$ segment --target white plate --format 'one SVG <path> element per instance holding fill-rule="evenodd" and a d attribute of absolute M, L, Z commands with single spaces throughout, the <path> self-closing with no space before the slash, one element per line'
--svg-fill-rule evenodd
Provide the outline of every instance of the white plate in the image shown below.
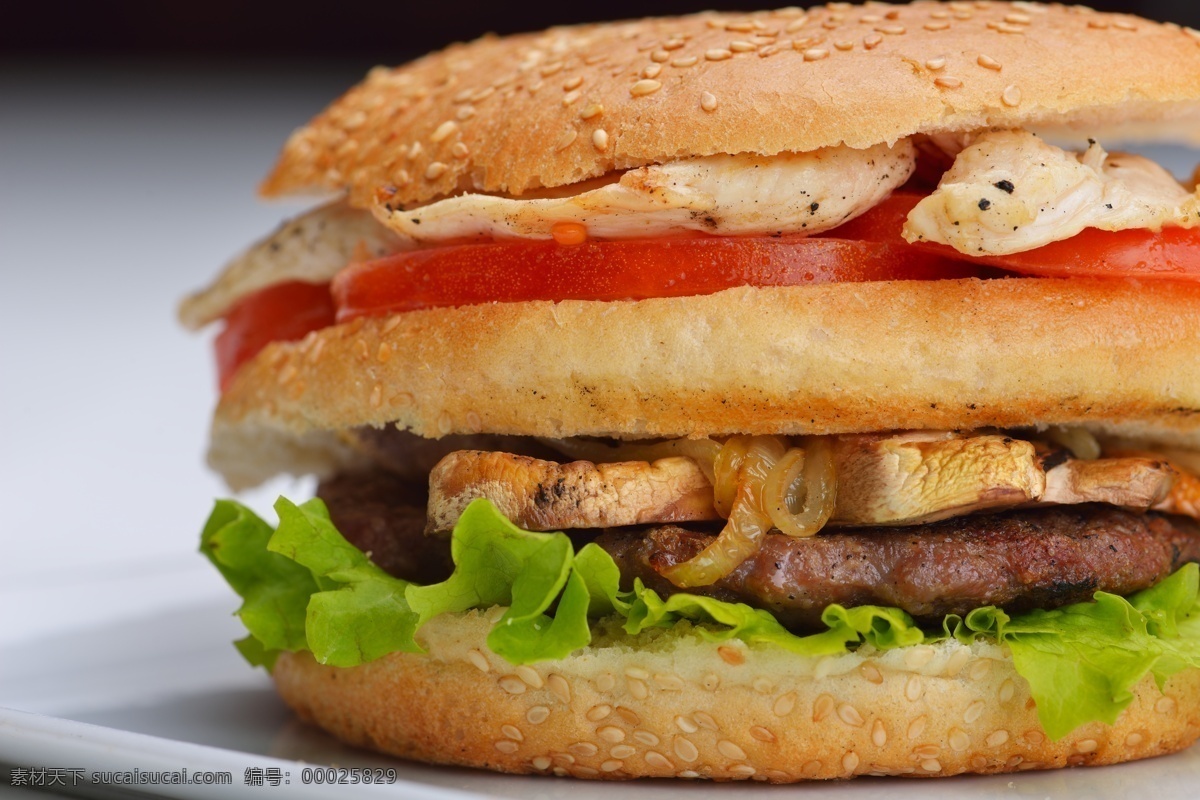
<path fill-rule="evenodd" d="M 181 798 L 322 798 L 403 797 L 421 800 L 462 800 L 479 797 L 590 800 L 617 800 L 633 789 L 645 800 L 685 797 L 691 800 L 740 797 L 747 791 L 764 798 L 795 797 L 797 792 L 850 800 L 983 797 L 1060 798 L 1122 798 L 1145 796 L 1152 786 L 1156 800 L 1192 800 L 1200 770 L 1200 747 L 1171 757 L 1112 767 L 926 781 L 867 778 L 794 787 L 671 781 L 641 781 L 635 784 L 605 784 L 554 778 L 505 776 L 470 770 L 439 768 L 381 758 L 343 745 L 294 719 L 273 693 L 267 676 L 246 666 L 228 642 L 242 634 L 226 603 L 204 605 L 145 618 L 131 618 L 84 633 L 19 643 L 0 647 L 0 759 L 5 769 L 39 767 L 84 770 L 85 777 L 98 770 L 208 770 L 232 772 L 232 786 L 137 786 L 138 793 Z M 306 764 L 396 769 L 397 781 L 390 785 L 303 785 L 301 772 Z M 247 768 L 278 768 L 290 783 L 280 788 L 244 784 Z M 113 795 L 82 780 L 74 792 Z"/>

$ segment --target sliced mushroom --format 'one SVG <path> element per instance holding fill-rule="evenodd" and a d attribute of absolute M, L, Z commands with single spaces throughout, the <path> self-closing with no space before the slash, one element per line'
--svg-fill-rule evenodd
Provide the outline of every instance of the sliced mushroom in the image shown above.
<path fill-rule="evenodd" d="M 1045 488 L 1045 477 L 1031 442 L 1000 435 L 959 436 L 951 433 L 917 433 L 894 436 L 870 435 L 837 437 L 835 448 L 838 470 L 838 498 L 831 525 L 905 525 L 939 520 L 976 511 L 1014 506 L 1040 498 Z"/>
<path fill-rule="evenodd" d="M 1165 460 L 1146 457 L 1122 457 L 1091 460 L 1069 460 L 1045 472 L 1045 492 L 1039 504 L 1074 504 L 1096 502 L 1129 508 L 1145 510 L 1167 499 L 1178 474 Z"/>
<path fill-rule="evenodd" d="M 550 530 L 609 527 L 660 522 L 675 522 L 718 519 L 713 507 L 713 488 L 693 459 L 678 457 L 665 458 L 652 462 L 622 462 L 599 465 L 584 461 L 563 464 L 499 452 L 458 451 L 444 457 L 431 472 L 427 530 L 440 531 L 450 530 L 466 506 L 475 498 L 486 497 L 508 518 L 526 530 Z"/>

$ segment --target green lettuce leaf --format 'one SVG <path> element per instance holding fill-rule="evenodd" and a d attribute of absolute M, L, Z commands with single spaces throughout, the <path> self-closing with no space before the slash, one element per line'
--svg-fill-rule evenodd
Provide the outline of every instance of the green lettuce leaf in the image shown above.
<path fill-rule="evenodd" d="M 414 637 L 422 625 L 439 615 L 495 606 L 507 607 L 486 640 L 493 651 L 515 665 L 562 658 L 592 642 L 592 619 L 617 616 L 629 635 L 690 620 L 699 635 L 713 642 L 736 639 L 805 656 L 840 655 L 864 644 L 883 650 L 951 638 L 967 644 L 979 638 L 1008 646 L 1018 673 L 1028 680 L 1042 725 L 1055 740 L 1090 720 L 1112 723 L 1133 698 L 1133 689 L 1150 673 L 1161 684 L 1180 669 L 1200 666 L 1200 568 L 1189 564 L 1152 588 L 1125 598 L 1098 591 L 1093 602 L 1012 616 L 995 607 L 978 608 L 963 616 L 946 616 L 939 631 L 925 632 L 897 608 L 829 606 L 821 615 L 826 630 L 801 637 L 787 630 L 768 611 L 681 592 L 664 599 L 638 581 L 630 592 L 620 591 L 618 567 L 608 553 L 593 543 L 577 551 L 564 533 L 532 533 L 516 527 L 485 500 L 476 500 L 463 512 L 450 540 L 455 572 L 443 583 L 420 587 L 387 575 L 340 535 L 319 499 L 298 506 L 281 498 L 275 506 L 281 521 L 276 531 L 239 503 L 219 501 L 203 531 L 201 549 L 244 600 L 238 612 L 251 635 L 235 644 L 250 663 L 270 669 L 281 650 L 310 650 L 322 663 L 351 667 L 397 651 L 420 651 Z"/>

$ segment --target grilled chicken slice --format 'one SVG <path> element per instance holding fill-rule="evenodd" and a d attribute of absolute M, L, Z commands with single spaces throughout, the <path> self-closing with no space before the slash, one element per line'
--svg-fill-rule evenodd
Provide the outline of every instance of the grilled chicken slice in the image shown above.
<path fill-rule="evenodd" d="M 815 233 L 828 230 L 876 205 L 907 180 L 915 168 L 915 147 L 907 138 L 892 146 L 880 145 L 861 150 L 840 146 L 802 153 L 718 155 L 686 159 L 627 170 L 619 178 L 595 188 L 564 196 L 521 198 L 470 193 L 446 199 L 413 209 L 391 209 L 382 198 L 374 209 L 380 220 L 408 241 L 423 242 L 502 238 L 550 239 L 555 223 L 571 222 L 585 225 L 590 235 L 599 238 L 642 238 L 691 231 L 725 234 Z"/>
<path fill-rule="evenodd" d="M 712 486 L 693 460 L 676 456 L 652 462 L 622 462 L 598 465 L 583 460 L 564 464 L 499 452 L 459 451 L 446 456 L 431 472 L 427 531 L 449 531 L 470 501 L 485 496 L 508 518 L 524 529 L 539 531 L 626 526 L 653 522 L 710 520 L 719 518 L 713 508 Z"/>
<path fill-rule="evenodd" d="M 1088 227 L 1111 231 L 1138 228 L 1158 230 L 1165 225 L 1195 226 L 1200 199 L 1177 182 L 1170 173 L 1147 158 L 1123 153 L 1109 154 L 1094 141 L 1085 152 L 1077 154 L 1056 147 L 1025 131 L 992 131 L 979 136 L 959 154 L 934 191 L 911 211 L 903 231 L 906 240 L 944 243 L 967 255 L 1001 255 L 1025 251 L 1072 237 Z"/>

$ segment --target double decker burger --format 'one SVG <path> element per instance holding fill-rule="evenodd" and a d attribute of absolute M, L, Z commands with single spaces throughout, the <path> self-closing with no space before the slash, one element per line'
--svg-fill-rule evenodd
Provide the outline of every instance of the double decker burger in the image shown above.
<path fill-rule="evenodd" d="M 691 16 L 571 27 L 457 45 L 396 69 L 378 69 L 289 139 L 263 193 L 324 192 L 333 198 L 255 245 L 181 309 L 188 326 L 223 321 L 217 344 L 221 388 L 209 459 L 235 489 L 283 472 L 320 476 L 316 500 L 278 500 L 275 526 L 230 500 L 217 503 L 201 547 L 243 599 L 241 653 L 266 669 L 296 712 L 347 741 L 414 760 L 590 778 L 668 777 L 786 781 L 867 774 L 931 776 L 1108 764 L 1178 751 L 1200 736 L 1200 194 L 1148 158 L 1104 149 L 1119 137 L 1180 135 L 1200 124 L 1200 33 L 1131 16 L 1020 2 L 918 2 Z"/>

